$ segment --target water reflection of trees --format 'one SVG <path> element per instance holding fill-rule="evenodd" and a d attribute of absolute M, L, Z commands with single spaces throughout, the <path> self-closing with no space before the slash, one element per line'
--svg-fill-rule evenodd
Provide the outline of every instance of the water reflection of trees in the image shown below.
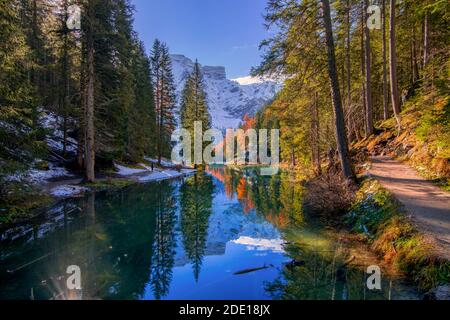
<path fill-rule="evenodd" d="M 200 173 L 185 180 L 180 190 L 181 195 L 180 199 L 181 209 L 181 227 L 183 238 L 183 243 L 186 254 L 192 264 L 195 279 L 198 281 L 203 258 L 205 252 L 208 228 L 209 218 L 212 212 L 212 203 L 213 199 L 214 185 L 211 177 Z"/>
<path fill-rule="evenodd" d="M 151 277 L 150 282 L 154 297 L 157 300 L 161 299 L 168 295 L 172 276 L 172 270 L 174 266 L 174 261 L 176 241 L 175 239 L 176 207 L 176 199 L 174 193 L 174 189 L 172 185 L 167 183 L 161 183 L 157 192 L 155 209 L 156 211 L 156 224 L 151 263 Z"/>
<path fill-rule="evenodd" d="M 225 190 L 236 195 L 238 200 L 242 205 L 244 212 L 255 210 L 257 214 L 263 217 L 283 232 L 283 238 L 289 243 L 294 243 L 285 247 L 286 254 L 292 259 L 292 263 L 284 266 L 280 275 L 275 281 L 266 284 L 266 291 L 275 299 L 337 300 L 342 299 L 376 299 L 383 298 L 383 293 L 375 293 L 365 290 L 365 275 L 360 268 L 345 267 L 345 260 L 349 255 L 344 247 L 336 243 L 307 223 L 303 206 L 303 197 L 305 188 L 296 176 L 287 172 L 282 172 L 278 175 L 270 176 L 259 176 L 259 169 L 238 170 L 229 168 L 215 167 L 208 169 L 211 174 L 225 184 Z M 231 200 L 233 196 L 227 193 Z"/>
<path fill-rule="evenodd" d="M 158 278 L 158 274 L 165 274 L 166 265 L 171 263 L 168 257 L 170 250 L 164 248 L 173 245 L 174 241 L 158 242 L 158 235 L 170 229 L 170 218 L 175 218 L 175 208 L 173 192 L 174 187 L 167 183 L 160 184 L 134 187 L 129 190 L 125 190 L 97 197 L 95 208 L 96 214 L 95 224 L 91 221 L 86 222 L 90 224 L 78 232 L 89 233 L 90 237 L 84 245 L 80 242 L 80 250 L 86 250 L 85 254 L 89 252 L 88 247 L 92 253 L 85 275 L 86 281 L 85 291 L 89 292 L 92 297 L 111 299 L 138 299 L 143 298 L 147 284 L 151 282 L 154 296 L 162 296 L 161 292 L 169 285 L 156 285 L 160 280 L 163 284 L 171 280 Z M 159 208 L 165 206 L 167 210 L 162 212 Z M 167 267 L 170 271 L 173 263 Z M 79 252 L 79 256 L 83 256 L 83 252 Z M 174 249 L 171 255 L 173 261 Z M 160 255 L 166 258 L 159 259 Z M 163 224 L 165 229 L 161 230 Z M 85 212 L 89 212 L 86 207 Z"/>
<path fill-rule="evenodd" d="M 304 188 L 296 177 L 292 174 L 285 172 L 271 176 L 263 176 L 259 175 L 259 169 L 254 169 L 238 170 L 228 167 L 209 167 L 208 172 L 224 184 L 227 196 L 232 200 L 235 195 L 242 206 L 244 213 L 254 210 L 261 216 L 281 229 L 292 223 L 300 223 L 304 220 L 302 203 Z"/>
<path fill-rule="evenodd" d="M 286 253 L 293 259 L 292 263 L 286 265 L 277 279 L 266 284 L 266 290 L 273 299 L 282 300 L 354 300 L 387 299 L 391 294 L 392 285 L 386 277 L 382 286 L 383 291 L 369 291 L 366 286 L 366 275 L 364 269 L 349 263 L 350 259 L 349 248 L 344 244 L 339 242 L 320 231 L 297 231 L 286 232 L 286 238 L 291 244 L 285 246 Z"/>
<path fill-rule="evenodd" d="M 34 226 L 34 233 L 23 240 L 16 240 L 7 245 L 1 245 L 12 254 L 0 260 L 6 270 L 16 271 L 4 277 L 1 272 L 1 298 L 29 299 L 32 288 L 34 299 L 143 299 L 146 288 L 151 287 L 154 298 L 163 298 L 168 292 L 174 260 L 176 208 L 175 187 L 170 181 L 142 186 L 136 186 L 126 190 L 92 195 L 82 199 L 69 201 L 52 209 L 55 220 Z M 69 265 L 78 265 L 81 269 L 83 291 L 78 292 L 68 292 L 65 284 L 66 270 Z"/>

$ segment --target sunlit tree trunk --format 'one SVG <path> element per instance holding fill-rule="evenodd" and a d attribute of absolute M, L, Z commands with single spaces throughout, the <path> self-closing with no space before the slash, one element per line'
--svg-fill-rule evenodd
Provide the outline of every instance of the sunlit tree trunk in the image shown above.
<path fill-rule="evenodd" d="M 346 33 L 347 31 L 346 42 L 346 51 L 347 79 L 347 106 L 348 108 L 351 104 L 351 59 L 350 55 L 351 37 L 351 30 L 350 11 L 351 9 L 350 0 L 347 0 L 346 7 L 346 22 L 347 28 Z"/>
<path fill-rule="evenodd" d="M 396 0 L 390 0 L 390 60 L 390 73 L 391 93 L 391 97 L 393 108 L 393 110 L 399 126 L 400 126 L 400 116 L 401 110 L 399 97 L 397 77 L 397 67 L 396 44 L 396 36 L 395 32 L 396 28 L 396 16 L 395 11 Z"/>
<path fill-rule="evenodd" d="M 387 67 L 387 48 L 386 25 L 386 0 L 382 0 L 382 44 L 383 66 L 383 102 L 384 120 L 387 120 L 389 117 L 389 107 L 388 90 Z"/>
<path fill-rule="evenodd" d="M 365 22 L 364 21 L 365 17 L 364 10 L 361 10 L 360 19 L 360 28 L 361 26 L 360 40 L 361 56 L 360 54 L 361 60 L 361 76 L 364 79 L 365 75 L 365 51 L 364 32 L 364 28 Z M 363 80 L 362 81 L 361 90 L 362 90 L 361 94 L 361 98 L 363 110 L 363 116 L 361 117 L 362 125 L 361 127 L 364 129 L 364 134 L 366 131 L 367 124 L 366 119 L 367 108 L 366 97 L 366 84 L 365 80 Z M 360 130 L 360 128 L 357 129 Z"/>
<path fill-rule="evenodd" d="M 351 7 L 350 0 L 347 0 L 346 5 L 346 68 L 347 70 L 346 77 L 347 93 L 346 110 L 344 113 L 346 118 L 349 141 L 353 140 L 352 139 L 352 135 L 353 131 L 352 127 L 354 126 L 353 119 L 351 112 L 352 103 L 351 94 L 351 58 L 350 54 L 351 38 L 351 19 L 350 21 Z"/>
<path fill-rule="evenodd" d="M 316 92 L 314 93 L 313 112 L 313 134 L 314 138 L 313 149 L 313 154 L 314 164 L 316 168 L 315 170 L 317 175 L 321 175 L 321 168 L 320 145 L 320 127 L 319 112 L 319 108 L 318 93 Z"/>
<path fill-rule="evenodd" d="M 423 37 L 424 39 L 423 58 L 423 62 L 424 68 L 428 62 L 429 56 L 428 58 L 429 52 L 429 21 L 428 14 L 426 14 L 424 20 L 424 33 Z"/>
<path fill-rule="evenodd" d="M 365 94 L 366 108 L 366 137 L 370 136 L 374 133 L 373 116 L 372 92 L 371 83 L 371 50 L 370 35 L 370 31 L 366 22 L 364 25 L 364 30 L 365 40 L 364 44 L 365 60 L 365 76 L 366 90 Z M 363 20 L 367 21 L 368 17 L 367 12 L 368 4 L 368 0 L 365 0 L 363 4 L 363 8 L 365 19 Z"/>
<path fill-rule="evenodd" d="M 326 40 L 328 59 L 328 71 L 330 80 L 335 120 L 335 124 L 336 140 L 342 168 L 342 172 L 345 178 L 350 180 L 354 180 L 354 175 L 351 166 L 345 124 L 342 107 L 342 103 L 338 77 L 337 73 L 335 51 L 331 17 L 329 0 L 321 0 L 323 8 L 323 17 L 326 35 Z"/>

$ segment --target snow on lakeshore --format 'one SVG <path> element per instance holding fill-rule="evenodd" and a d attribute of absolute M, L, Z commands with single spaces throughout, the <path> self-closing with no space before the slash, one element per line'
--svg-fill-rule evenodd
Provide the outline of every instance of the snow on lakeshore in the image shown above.
<path fill-rule="evenodd" d="M 193 169 L 183 169 L 179 171 L 171 170 L 156 170 L 150 174 L 139 178 L 139 182 L 145 183 L 154 181 L 158 181 L 167 179 L 171 179 L 176 178 L 195 173 L 197 171 Z"/>
<path fill-rule="evenodd" d="M 132 168 L 117 164 L 115 166 L 118 175 L 128 177 L 138 175 L 137 180 L 142 183 L 146 183 L 154 181 L 159 181 L 167 179 L 171 179 L 181 177 L 196 172 L 196 170 L 184 168 L 179 170 L 175 169 L 177 165 L 167 160 L 161 160 L 161 164 L 165 169 L 158 168 L 155 166 L 153 170 L 148 165 L 142 164 L 138 165 L 143 168 L 141 169 Z M 145 160 L 152 163 L 156 164 L 158 161 L 154 159 L 146 157 Z"/>
<path fill-rule="evenodd" d="M 170 179 L 181 177 L 185 175 L 191 174 L 195 172 L 195 170 L 187 169 L 183 169 L 179 171 L 167 169 L 165 170 L 156 169 L 152 172 L 150 168 L 144 169 L 134 169 L 119 165 L 116 165 L 116 167 L 119 171 L 119 175 L 129 177 L 135 175 L 139 175 L 137 181 L 141 183 L 145 183 Z M 91 189 L 77 185 L 62 185 L 52 189 L 50 192 L 51 195 L 57 198 L 65 198 L 76 197 L 84 194 Z"/>
<path fill-rule="evenodd" d="M 53 197 L 62 198 L 72 197 L 84 194 L 85 192 L 89 191 L 89 189 L 84 187 L 72 185 L 64 185 L 53 188 L 50 193 Z"/>
<path fill-rule="evenodd" d="M 144 169 L 137 169 L 115 164 L 115 167 L 117 171 L 116 173 L 119 175 L 124 176 L 129 176 L 143 173 L 148 172 L 148 170 L 143 168 Z"/>
<path fill-rule="evenodd" d="M 144 157 L 144 161 L 154 164 L 153 170 L 148 164 L 140 163 L 137 166 L 141 168 L 133 168 L 122 165 L 115 163 L 114 165 L 117 171 L 117 174 L 123 176 L 128 176 L 141 174 L 149 172 L 159 172 L 159 171 L 168 173 L 170 177 L 171 175 L 170 170 L 161 170 L 155 167 L 158 165 L 158 160 L 153 158 L 148 157 Z M 172 169 L 178 168 L 179 166 L 169 160 L 162 158 L 160 164 L 163 168 Z"/>
<path fill-rule="evenodd" d="M 170 161 L 163 158 L 161 160 L 161 166 L 165 167 L 166 168 L 174 168 L 178 166 L 174 163 Z M 148 157 L 144 157 L 145 160 L 156 165 L 157 163 L 158 165 L 158 161 L 159 160 Z"/>

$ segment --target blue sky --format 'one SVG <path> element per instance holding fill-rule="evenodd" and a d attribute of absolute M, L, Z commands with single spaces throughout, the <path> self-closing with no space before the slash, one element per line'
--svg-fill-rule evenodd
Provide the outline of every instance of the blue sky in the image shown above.
<path fill-rule="evenodd" d="M 135 28 L 148 51 L 154 39 L 158 38 L 169 45 L 171 53 L 184 55 L 192 59 L 198 59 L 202 65 L 226 66 L 228 78 L 234 78 L 248 75 L 251 67 L 258 65 L 261 59 L 261 53 L 258 49 L 259 42 L 268 37 L 268 33 L 263 24 L 263 17 L 266 5 L 266 0 L 132 0 L 136 10 L 135 15 Z"/>

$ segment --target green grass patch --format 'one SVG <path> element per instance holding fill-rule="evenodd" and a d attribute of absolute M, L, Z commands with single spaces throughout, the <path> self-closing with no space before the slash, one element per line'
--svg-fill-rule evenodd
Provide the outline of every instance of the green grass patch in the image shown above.
<path fill-rule="evenodd" d="M 49 205 L 53 202 L 53 199 L 49 196 L 41 192 L 37 187 L 20 182 L 10 182 L 2 186 L 2 196 L 0 199 L 0 225 L 3 226 L 33 218 L 36 209 Z"/>
<path fill-rule="evenodd" d="M 111 178 L 107 178 L 109 179 L 99 180 L 95 181 L 97 182 L 89 183 L 84 183 L 82 186 L 86 187 L 94 191 L 98 191 L 111 190 L 121 189 L 127 187 L 136 183 L 135 181 L 129 179 Z"/>

